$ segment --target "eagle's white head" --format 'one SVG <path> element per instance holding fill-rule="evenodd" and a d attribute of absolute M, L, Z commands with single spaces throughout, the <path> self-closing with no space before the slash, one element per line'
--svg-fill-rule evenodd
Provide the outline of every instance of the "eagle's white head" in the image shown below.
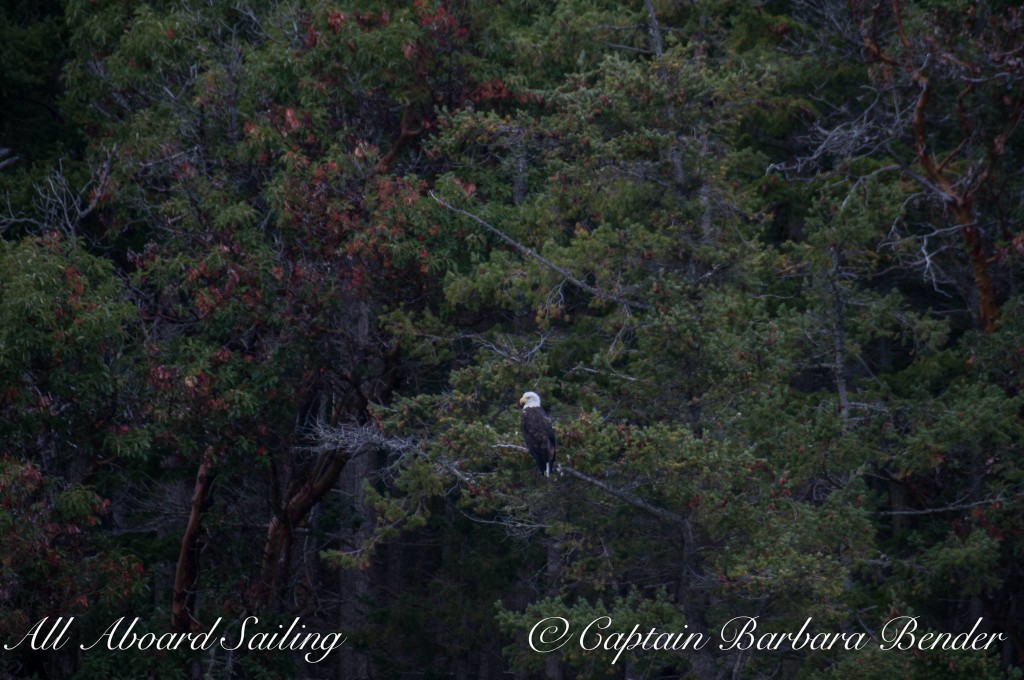
<path fill-rule="evenodd" d="M 519 402 L 524 408 L 537 407 L 541 407 L 541 401 L 539 396 L 534 392 L 530 391 L 525 393 L 524 393 Z"/>

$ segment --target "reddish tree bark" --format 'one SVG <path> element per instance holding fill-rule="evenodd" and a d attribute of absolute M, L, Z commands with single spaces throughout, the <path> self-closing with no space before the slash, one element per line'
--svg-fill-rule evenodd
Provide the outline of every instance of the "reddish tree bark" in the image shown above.
<path fill-rule="evenodd" d="M 915 107 L 913 123 L 918 162 L 924 170 L 928 179 L 944 194 L 951 205 L 953 215 L 969 254 L 969 260 L 978 296 L 978 323 L 986 332 L 993 333 L 998 309 L 993 285 L 989 274 L 987 261 L 974 219 L 973 198 L 980 181 L 965 189 L 963 193 L 957 192 L 944 171 L 945 162 L 938 165 L 927 149 L 924 110 L 928 102 L 930 92 L 928 79 L 918 73 L 914 77 L 921 87 L 921 92 Z"/>
<path fill-rule="evenodd" d="M 198 577 L 198 542 L 203 512 L 208 503 L 211 485 L 213 478 L 214 453 L 212 447 L 208 447 L 200 463 L 195 482 L 189 519 L 183 534 L 175 572 L 171 613 L 171 630 L 176 633 L 191 632 L 193 619 L 191 610 L 194 602 L 195 587 Z"/>
<path fill-rule="evenodd" d="M 907 35 L 903 26 L 900 0 L 890 0 L 894 24 L 901 48 L 901 53 L 898 58 L 886 53 L 879 44 L 877 39 L 879 16 L 884 3 L 880 0 L 872 6 L 870 28 L 861 32 L 865 47 L 874 59 L 889 66 L 903 68 L 909 77 L 921 90 L 915 104 L 912 123 L 917 162 L 924 171 L 923 179 L 948 205 L 968 254 L 968 260 L 978 297 L 977 317 L 979 326 L 987 333 L 994 332 L 998 311 L 998 302 L 989 267 L 990 261 L 979 233 L 974 208 L 975 196 L 989 178 L 995 164 L 1003 154 L 1005 142 L 1018 125 L 1024 105 L 1024 97 L 1018 95 L 1013 101 L 1006 124 L 1001 132 L 993 137 L 988 147 L 985 167 L 975 167 L 980 172 L 970 181 L 962 181 L 966 175 L 954 176 L 949 175 L 949 164 L 969 145 L 971 132 L 962 100 L 974 85 L 968 81 L 957 100 L 957 108 L 965 136 L 959 145 L 940 162 L 929 152 L 927 144 L 928 131 L 924 115 L 930 98 L 931 89 L 924 65 L 928 60 L 914 60 L 914 45 Z"/>

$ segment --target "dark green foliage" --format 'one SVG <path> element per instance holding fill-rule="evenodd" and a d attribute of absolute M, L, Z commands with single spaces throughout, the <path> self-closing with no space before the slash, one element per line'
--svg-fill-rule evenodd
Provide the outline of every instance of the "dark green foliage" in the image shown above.
<path fill-rule="evenodd" d="M 231 628 L 254 612 L 272 627 L 301 615 L 309 630 L 345 632 L 349 642 L 322 665 L 283 652 L 5 655 L 3 673 L 55 677 L 498 677 L 515 672 L 552 677 L 1018 677 L 1024 656 L 1022 302 L 1020 9 L 1006 3 L 617 2 L 117 2 L 71 1 L 11 4 L 0 13 L 0 145 L 19 159 L 0 167 L 6 209 L 0 217 L 0 633 L 9 637 L 43 615 L 80 615 L 87 636 L 121 616 L 140 616 L 145 631 L 205 630 L 220 617 Z M 619 631 L 637 626 L 711 635 L 704 652 L 587 652 L 572 644 L 547 657 L 530 651 L 525 636 L 539 619 L 561 615 L 576 628 L 607 615 Z M 761 630 L 795 632 L 809 616 L 819 632 L 863 633 L 876 640 L 861 651 L 721 651 L 717 631 L 735 616 L 756 616 Z M 879 629 L 895 615 L 918 615 L 921 631 L 965 633 L 978 618 L 1008 639 L 988 651 L 879 652 Z M 563 474 L 542 480 L 520 444 L 518 397 L 535 390 L 555 423 Z"/>

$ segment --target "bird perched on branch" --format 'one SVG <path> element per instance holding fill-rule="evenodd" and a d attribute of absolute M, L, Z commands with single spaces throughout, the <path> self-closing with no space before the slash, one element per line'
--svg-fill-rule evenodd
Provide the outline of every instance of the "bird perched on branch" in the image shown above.
<path fill-rule="evenodd" d="M 535 460 L 541 473 L 548 477 L 553 469 L 556 451 L 555 434 L 553 427 L 549 418 L 541 407 L 540 397 L 535 392 L 525 392 L 519 402 L 523 407 L 521 417 L 521 427 L 525 440 L 527 448 Z"/>

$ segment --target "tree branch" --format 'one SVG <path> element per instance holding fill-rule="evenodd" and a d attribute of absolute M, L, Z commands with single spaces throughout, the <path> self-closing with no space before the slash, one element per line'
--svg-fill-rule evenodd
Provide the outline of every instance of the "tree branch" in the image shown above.
<path fill-rule="evenodd" d="M 652 48 L 656 57 L 661 57 L 663 53 L 663 43 L 660 28 L 658 24 L 654 8 L 652 4 L 651 0 L 644 0 L 645 7 L 648 15 L 648 28 L 651 39 Z"/>
<path fill-rule="evenodd" d="M 958 511 L 980 506 L 1006 502 L 1014 500 L 1018 498 L 1024 497 L 1024 492 L 1020 492 L 1009 496 L 1001 496 L 968 503 L 954 503 L 943 507 L 914 510 L 904 510 L 880 511 L 879 514 L 884 515 L 924 515 Z"/>
<path fill-rule="evenodd" d="M 20 156 L 10 156 L 11 150 L 10 148 L 0 148 L 0 170 L 18 161 Z"/>
<path fill-rule="evenodd" d="M 641 510 L 667 522 L 683 527 L 686 531 L 690 531 L 690 522 L 687 517 L 650 503 L 624 490 L 610 485 L 568 466 L 559 466 L 558 470 L 561 474 L 565 474 L 585 482 L 599 489 L 637 509 Z"/>
<path fill-rule="evenodd" d="M 577 287 L 588 292 L 596 297 L 636 309 L 645 310 L 649 307 L 642 303 L 626 299 L 592 286 L 578 279 L 565 269 L 545 258 L 534 250 L 521 244 L 475 214 L 455 207 L 432 191 L 428 193 L 438 204 L 451 211 L 469 218 L 490 232 L 525 256 L 535 260 L 563 277 Z"/>

